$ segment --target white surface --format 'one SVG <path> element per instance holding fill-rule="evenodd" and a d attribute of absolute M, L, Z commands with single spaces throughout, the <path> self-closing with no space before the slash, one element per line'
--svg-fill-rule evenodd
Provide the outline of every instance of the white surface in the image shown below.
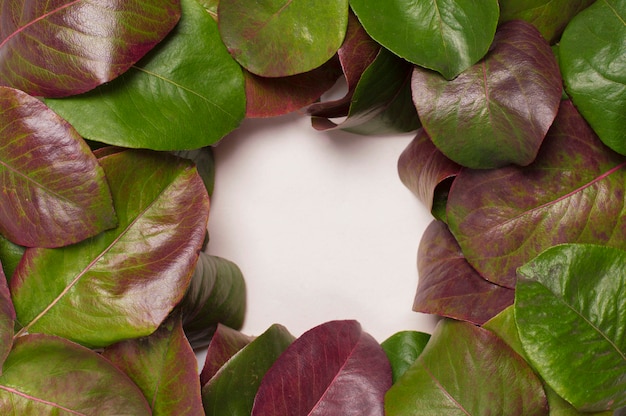
<path fill-rule="evenodd" d="M 212 199 L 209 223 L 210 242 L 208 252 L 234 261 L 241 269 L 246 279 L 248 294 L 248 308 L 243 333 L 258 336 L 274 323 L 282 323 L 295 337 L 324 322 L 336 319 L 355 319 L 380 342 L 397 331 L 412 329 L 432 333 L 435 318 L 411 311 L 417 283 L 416 254 L 421 235 L 432 219 L 425 207 L 400 182 L 397 172 L 397 159 L 414 135 L 367 137 L 341 132 L 318 132 L 313 129 L 307 116 L 292 114 L 280 118 L 249 120 L 215 147 L 217 168 L 215 192 Z"/>

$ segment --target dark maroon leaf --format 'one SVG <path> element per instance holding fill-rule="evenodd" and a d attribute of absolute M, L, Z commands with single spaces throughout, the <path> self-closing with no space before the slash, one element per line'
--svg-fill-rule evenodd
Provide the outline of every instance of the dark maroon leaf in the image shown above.
<path fill-rule="evenodd" d="M 514 288 L 517 268 L 551 246 L 562 243 L 595 243 L 621 248 L 626 247 L 626 215 L 625 211 L 626 159 L 603 145 L 569 100 L 563 101 L 558 115 L 535 162 L 527 167 L 507 167 L 491 171 L 463 170 L 454 181 L 449 196 L 447 213 L 450 227 L 466 258 L 483 277 L 497 284 Z"/>
<path fill-rule="evenodd" d="M 383 415 L 383 405 L 384 395 L 391 385 L 391 368 L 385 353 L 375 339 L 363 331 L 359 323 L 355 321 L 332 321 L 309 330 L 293 343 L 278 359 L 266 374 L 259 388 L 252 412 L 252 416 L 267 416 L 291 414 L 300 415 Z"/>
<path fill-rule="evenodd" d="M 208 347 L 204 365 L 200 375 L 200 382 L 203 387 L 230 358 L 240 350 L 251 342 L 253 338 L 243 334 L 240 332 L 223 325 L 218 324 L 214 334 Z"/>
<path fill-rule="evenodd" d="M 116 217 L 109 188 L 103 171 L 87 145 L 72 127 L 40 101 L 16 89 L 0 86 L 0 171 L 2 175 L 0 199 L 0 233 L 18 245 L 33 247 L 60 247 L 78 242 L 116 226 Z"/>
<path fill-rule="evenodd" d="M 418 261 L 419 283 L 413 306 L 414 311 L 438 315 L 471 322 L 480 326 L 514 302 L 514 290 L 496 285 L 482 278 L 478 273 L 467 261 L 445 223 L 438 221 L 433 221 L 426 230 L 422 238 L 418 252 Z"/>
<path fill-rule="evenodd" d="M 77 0 L 55 0 L 47 1 L 13 0 L 0 3 L 0 85 L 13 86 L 36 96 L 59 97 L 82 93 L 113 79 L 128 69 L 158 43 L 175 25 L 180 17 L 180 6 L 178 0 L 100 0 L 96 3 Z"/>
<path fill-rule="evenodd" d="M 14 325 L 16 317 L 15 312 L 8 287 L 6 278 L 1 266 L 0 267 L 0 374 L 2 374 L 2 366 L 12 347 L 13 343 L 14 329 Z"/>
<path fill-rule="evenodd" d="M 437 147 L 448 157 L 461 165 L 476 168 L 493 168 L 513 163 L 526 166 L 533 161 L 549 127 L 556 115 L 562 91 L 560 72 L 555 58 L 548 43 L 532 25 L 522 21 L 512 21 L 504 24 L 498 29 L 490 50 L 484 59 L 462 73 L 452 81 L 448 81 L 437 73 L 420 67 L 415 67 L 412 81 L 413 99 L 423 125 Z"/>

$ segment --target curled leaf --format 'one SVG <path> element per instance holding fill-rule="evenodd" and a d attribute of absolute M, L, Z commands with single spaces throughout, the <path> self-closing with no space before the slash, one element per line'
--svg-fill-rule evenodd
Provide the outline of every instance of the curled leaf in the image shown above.
<path fill-rule="evenodd" d="M 202 387 L 209 381 L 228 360 L 240 350 L 251 342 L 254 339 L 235 330 L 221 324 L 218 324 L 208 347 L 204 365 L 200 374 L 200 380 Z"/>
<path fill-rule="evenodd" d="M 385 352 L 390 362 L 392 370 L 392 378 L 394 384 L 417 359 L 430 339 L 430 334 L 416 331 L 401 331 L 391 336 L 380 344 Z"/>

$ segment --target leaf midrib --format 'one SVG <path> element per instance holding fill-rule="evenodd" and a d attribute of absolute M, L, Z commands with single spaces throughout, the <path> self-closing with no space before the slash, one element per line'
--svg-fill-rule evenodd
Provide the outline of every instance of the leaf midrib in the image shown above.
<path fill-rule="evenodd" d="M 70 409 L 59 404 L 36 397 L 25 393 L 13 388 L 4 385 L 0 385 L 0 390 L 3 390 L 13 395 L 16 395 L 32 401 L 56 408 L 74 415 L 84 416 L 88 416 L 87 414 Z"/>

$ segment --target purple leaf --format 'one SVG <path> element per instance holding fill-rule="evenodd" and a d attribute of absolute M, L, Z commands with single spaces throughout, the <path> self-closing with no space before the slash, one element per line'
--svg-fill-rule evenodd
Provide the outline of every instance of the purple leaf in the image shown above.
<path fill-rule="evenodd" d="M 78 242 L 116 226 L 116 217 L 108 185 L 103 171 L 87 145 L 76 131 L 70 125 L 37 99 L 12 88 L 0 87 L 0 135 L 2 142 L 0 149 L 0 168 L 2 192 L 0 192 L 0 232 L 11 241 L 19 245 L 33 247 L 60 247 Z"/>
<path fill-rule="evenodd" d="M 626 159 L 603 145 L 569 100 L 563 101 L 558 115 L 535 162 L 527 167 L 507 167 L 492 171 L 462 170 L 455 180 L 449 193 L 447 214 L 450 228 L 468 261 L 485 278 L 499 285 L 514 288 L 517 268 L 551 246 L 562 243 L 596 243 L 621 248 L 626 247 L 625 196 L 626 174 Z"/>
<path fill-rule="evenodd" d="M 384 395 L 391 385 L 391 367 L 382 347 L 368 334 L 362 331 L 360 324 L 355 321 L 332 321 L 309 330 L 293 343 L 278 359 L 266 374 L 259 388 L 252 412 L 252 416 L 269 416 L 290 414 L 305 415 L 383 415 L 383 403 Z"/>
<path fill-rule="evenodd" d="M 0 268 L 0 374 L 2 374 L 2 366 L 10 351 L 13 345 L 14 327 L 16 316 L 5 276 L 1 266 Z"/>
<path fill-rule="evenodd" d="M 59 0 L 43 1 L 15 0 L 2 3 L 0 11 L 0 84 L 21 89 L 34 96 L 59 97 L 83 93 L 113 79 L 128 69 L 158 43 L 175 25 L 180 17 L 180 6 L 178 0 L 100 0 L 96 2 L 77 0 Z"/>
<path fill-rule="evenodd" d="M 251 342 L 253 338 L 243 334 L 242 333 L 219 323 L 208 347 L 204 365 L 200 375 L 200 382 L 203 387 L 228 360 L 240 350 Z"/>
<path fill-rule="evenodd" d="M 484 59 L 462 73 L 452 81 L 448 81 L 437 73 L 418 67 L 414 69 L 412 82 L 414 102 L 423 125 L 437 147 L 448 157 L 461 165 L 476 168 L 493 168 L 513 163 L 526 166 L 533 161 L 549 127 L 557 113 L 562 91 L 560 72 L 555 58 L 548 43 L 532 25 L 522 21 L 512 21 L 504 24 L 497 31 L 492 47 Z"/>
<path fill-rule="evenodd" d="M 480 326 L 514 302 L 514 290 L 496 285 L 482 278 L 465 259 L 457 243 L 445 223 L 438 221 L 433 221 L 425 231 L 418 252 L 418 261 L 419 283 L 413 306 L 413 311 L 433 314 L 471 322 Z"/>

